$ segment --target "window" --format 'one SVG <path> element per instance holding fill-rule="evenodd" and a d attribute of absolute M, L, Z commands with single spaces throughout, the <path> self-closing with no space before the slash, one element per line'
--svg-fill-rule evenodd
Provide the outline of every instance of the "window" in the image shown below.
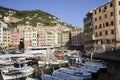
<path fill-rule="evenodd" d="M 111 34 L 114 34 L 114 30 L 111 30 Z"/>
<path fill-rule="evenodd" d="M 110 42 L 110 40 L 106 39 L 106 43 L 109 44 Z"/>
<path fill-rule="evenodd" d="M 97 37 L 98 36 L 96 32 L 95 36 Z"/>
<path fill-rule="evenodd" d="M 111 8 L 113 6 L 111 2 L 110 5 Z"/>
<path fill-rule="evenodd" d="M 107 7 L 107 6 L 105 6 L 104 8 L 106 11 Z"/>
<path fill-rule="evenodd" d="M 119 7 L 120 5 L 120 0 L 119 2 Z"/>
<path fill-rule="evenodd" d="M 99 12 L 101 12 L 101 9 L 99 9 Z"/>
<path fill-rule="evenodd" d="M 99 20 L 101 20 L 101 16 L 100 15 Z"/>
<path fill-rule="evenodd" d="M 107 18 L 107 14 L 105 14 L 104 17 Z"/>
<path fill-rule="evenodd" d="M 97 21 L 97 18 L 95 18 L 95 21 Z"/>
<path fill-rule="evenodd" d="M 115 41 L 115 39 L 112 39 L 112 43 L 116 42 Z"/>
<path fill-rule="evenodd" d="M 97 26 L 95 26 L 95 29 L 97 29 Z"/>
<path fill-rule="evenodd" d="M 110 16 L 113 16 L 113 12 L 110 12 Z"/>
<path fill-rule="evenodd" d="M 115 25 L 114 24 L 113 20 L 112 22 L 111 20 L 111 26 Z"/>
<path fill-rule="evenodd" d="M 100 32 L 99 35 L 102 36 L 102 32 Z"/>
<path fill-rule="evenodd" d="M 105 35 L 108 35 L 108 31 L 105 31 Z"/>
<path fill-rule="evenodd" d="M 103 26 L 100 24 L 99 27 L 100 28 Z"/>
<path fill-rule="evenodd" d="M 95 13 L 96 15 L 96 10 Z"/>
<path fill-rule="evenodd" d="M 106 26 L 109 26 L 109 24 L 110 23 L 106 22 Z"/>

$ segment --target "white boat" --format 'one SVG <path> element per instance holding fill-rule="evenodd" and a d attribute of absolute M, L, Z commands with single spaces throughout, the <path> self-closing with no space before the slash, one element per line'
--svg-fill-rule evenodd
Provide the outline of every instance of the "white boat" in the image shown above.
<path fill-rule="evenodd" d="M 28 76 L 32 74 L 34 70 L 31 66 L 25 66 L 21 68 L 9 68 L 9 70 L 8 71 L 4 71 L 4 68 L 1 69 L 1 73 L 4 80 L 14 79 Z"/>
<path fill-rule="evenodd" d="M 3 58 L 3 55 L 0 55 L 0 66 L 14 65 L 13 64 L 15 63 L 9 58 L 11 57 L 6 57 L 5 54 Z"/>
<path fill-rule="evenodd" d="M 84 80 L 84 78 L 82 77 L 75 76 L 64 73 L 58 71 L 54 71 L 52 75 L 53 76 L 54 76 L 63 80 Z"/>
<path fill-rule="evenodd" d="M 51 64 L 47 61 L 38 61 L 38 66 L 41 67 Z"/>
<path fill-rule="evenodd" d="M 25 54 L 28 55 L 29 58 L 29 55 L 34 55 L 35 58 L 35 56 L 39 56 L 50 57 L 55 51 L 55 49 L 53 47 L 49 46 L 45 45 L 47 46 L 34 47 L 27 47 L 25 50 Z"/>
<path fill-rule="evenodd" d="M 63 64 L 68 63 L 68 60 L 57 60 L 53 61 L 49 61 L 50 64 Z"/>
<path fill-rule="evenodd" d="M 91 79 L 92 76 L 90 75 L 92 74 L 84 71 L 79 71 L 67 68 L 60 68 L 60 71 L 71 75 L 82 77 L 85 79 Z"/>

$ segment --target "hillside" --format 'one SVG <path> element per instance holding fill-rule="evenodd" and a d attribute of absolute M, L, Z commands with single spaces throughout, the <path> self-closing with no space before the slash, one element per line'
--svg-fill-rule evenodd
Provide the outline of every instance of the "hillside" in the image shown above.
<path fill-rule="evenodd" d="M 20 11 L 12 9 L 7 8 L 0 6 L 0 17 L 1 15 L 0 20 L 1 20 L 8 23 L 10 27 L 11 26 L 14 27 L 18 25 L 23 25 L 28 24 L 32 26 L 37 26 L 37 24 L 44 26 L 52 26 L 52 27 L 57 25 L 64 26 L 71 28 L 72 28 L 72 25 L 66 23 L 62 21 L 58 18 L 48 13 L 41 10 L 34 10 L 30 11 L 24 10 L 26 11 Z M 8 16 L 9 18 L 12 20 L 8 20 Z M 6 21 L 7 20 L 9 21 Z M 12 21 L 13 20 L 15 21 Z"/>

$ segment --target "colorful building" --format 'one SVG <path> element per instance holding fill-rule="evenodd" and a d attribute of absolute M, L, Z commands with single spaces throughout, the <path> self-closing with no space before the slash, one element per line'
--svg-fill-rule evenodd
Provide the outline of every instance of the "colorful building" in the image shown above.
<path fill-rule="evenodd" d="M 18 47 L 20 43 L 20 32 L 18 32 L 14 31 L 16 32 L 11 32 L 10 35 L 10 46 L 13 47 Z"/>

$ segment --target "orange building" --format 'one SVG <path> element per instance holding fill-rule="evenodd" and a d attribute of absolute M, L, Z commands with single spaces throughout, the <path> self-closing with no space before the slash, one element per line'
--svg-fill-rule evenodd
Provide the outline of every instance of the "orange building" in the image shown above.
<path fill-rule="evenodd" d="M 95 48 L 99 47 L 98 46 L 102 48 L 103 48 L 104 45 L 106 48 L 109 47 L 119 47 L 120 45 L 120 0 L 113 0 L 109 2 L 108 2 L 105 4 L 95 9 L 93 9 L 92 14 L 92 25 L 93 29 L 92 33 L 93 32 L 92 36 L 91 36 L 93 41 L 92 42 L 92 43 L 94 47 Z M 84 26 L 86 29 L 86 21 L 84 21 Z M 90 34 L 87 32 L 86 32 L 86 33 Z M 86 45 L 88 45 L 87 43 Z M 88 16 L 87 17 L 88 19 Z"/>

